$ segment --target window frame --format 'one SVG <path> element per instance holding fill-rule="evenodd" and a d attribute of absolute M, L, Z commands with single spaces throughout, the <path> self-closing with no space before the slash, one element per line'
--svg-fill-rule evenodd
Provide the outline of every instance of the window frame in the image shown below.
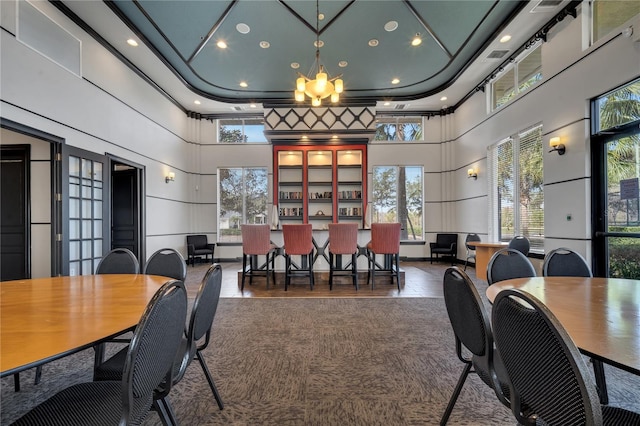
<path fill-rule="evenodd" d="M 489 113 L 500 109 L 517 99 L 524 93 L 526 93 L 538 85 L 543 81 L 544 77 L 542 66 L 542 41 L 538 41 L 530 47 L 522 52 L 513 62 L 507 66 L 494 78 L 489 83 L 489 89 L 487 93 Z M 535 52 L 539 50 L 540 56 L 539 70 L 540 77 L 529 86 L 523 89 L 520 88 L 520 65 Z M 495 85 L 508 75 L 513 71 L 513 95 L 500 105 L 496 105 L 495 92 Z"/>
<path fill-rule="evenodd" d="M 230 145 L 237 144 L 265 144 L 269 142 L 264 134 L 264 117 L 252 116 L 250 117 L 245 117 L 237 118 L 239 117 L 219 118 L 217 121 L 216 133 L 217 143 Z M 240 126 L 241 135 L 239 136 L 244 140 L 237 142 L 225 141 L 221 140 L 221 128 L 224 122 L 238 122 L 237 126 Z M 249 134 L 252 132 L 247 132 L 247 127 L 252 125 L 247 123 L 247 121 L 261 121 L 262 125 L 262 136 L 263 140 L 249 140 Z M 228 125 L 232 125 L 229 123 L 225 124 Z"/>
<path fill-rule="evenodd" d="M 372 141 L 380 143 L 389 142 L 408 143 L 424 141 L 424 117 L 420 115 L 389 115 L 379 114 L 376 118 L 375 128 L 376 132 Z M 419 127 L 415 133 L 420 137 L 413 139 L 397 139 L 398 132 L 394 129 L 394 139 L 379 139 L 377 138 L 379 126 L 388 125 L 394 125 L 397 130 L 398 124 L 412 124 L 411 122 L 401 123 L 402 120 L 411 120 L 415 118 L 415 122 Z"/>
<path fill-rule="evenodd" d="M 398 185 L 399 180 L 398 177 L 400 167 L 409 168 L 415 168 L 419 170 L 418 174 L 420 186 L 420 200 L 415 204 L 420 206 L 420 222 L 412 227 L 419 227 L 419 231 L 414 233 L 414 238 L 407 238 L 411 229 L 405 229 L 404 225 L 401 235 L 401 242 L 424 242 L 424 225 L 425 221 L 424 216 L 424 165 L 398 164 L 395 165 L 376 165 L 372 167 L 371 199 L 369 208 L 371 212 L 367 214 L 371 223 L 387 223 L 376 220 L 376 190 L 375 183 L 376 169 L 383 168 L 390 168 L 395 169 L 395 205 L 390 210 L 395 210 L 395 220 L 400 222 L 398 208 L 398 194 L 399 196 Z"/>
<path fill-rule="evenodd" d="M 544 167 L 544 146 L 542 134 L 543 124 L 541 122 L 521 130 L 487 147 L 487 162 L 489 177 L 488 187 L 489 203 L 489 219 L 488 234 L 491 240 L 508 242 L 513 236 L 524 235 L 531 240 L 531 253 L 543 254 L 545 238 L 544 229 L 544 180 L 540 181 L 540 190 L 542 194 L 541 208 L 531 211 L 530 214 L 541 214 L 540 223 L 540 232 L 533 240 L 531 233 L 525 233 L 523 225 L 531 223 L 528 216 L 524 221 L 521 208 L 514 208 L 520 205 L 520 180 L 521 176 L 520 163 L 520 158 L 522 151 L 521 143 L 527 135 L 539 129 L 539 138 L 538 142 L 540 146 L 540 160 L 541 168 L 540 172 L 543 177 Z M 499 179 L 498 175 L 499 171 L 498 165 L 499 147 L 509 142 L 513 143 L 510 165 L 513 178 L 511 200 L 514 206 L 512 210 L 513 222 L 513 235 L 503 236 L 501 219 L 502 213 L 500 206 L 503 200 L 500 196 L 498 188 Z"/>
<path fill-rule="evenodd" d="M 626 20 L 619 22 L 617 26 L 613 27 L 607 32 L 602 34 L 596 39 L 596 17 L 595 8 L 596 2 L 600 4 L 614 4 L 614 2 L 597 0 L 589 0 L 587 9 L 585 8 L 588 14 L 587 18 L 588 24 L 588 31 L 586 31 L 588 39 L 585 44 L 589 47 L 600 44 L 612 37 L 614 34 L 618 34 L 623 27 L 630 26 L 635 17 L 639 15 L 640 11 L 634 15 L 628 16 Z M 613 12 L 612 16 L 618 16 L 619 14 Z M 635 2 L 627 1 L 625 3 L 633 4 Z M 622 2 L 615 2 L 619 4 Z"/>
<path fill-rule="evenodd" d="M 241 243 L 242 239 L 239 230 L 239 225 L 247 223 L 258 223 L 256 222 L 247 222 L 247 213 L 246 211 L 247 199 L 254 195 L 247 193 L 246 174 L 246 170 L 260 170 L 264 172 L 264 212 L 264 223 L 269 223 L 269 204 L 270 200 L 269 193 L 269 170 L 267 166 L 240 166 L 230 167 L 218 167 L 217 172 L 218 177 L 217 181 L 218 200 L 216 212 L 217 218 L 217 243 Z M 223 207 L 222 202 L 223 195 L 222 180 L 223 170 L 242 170 L 242 183 L 243 191 L 241 195 L 242 199 L 242 210 L 238 224 L 238 233 L 236 238 L 224 238 L 222 229 L 232 229 L 229 222 L 229 228 L 222 228 L 223 218 L 221 211 Z"/>

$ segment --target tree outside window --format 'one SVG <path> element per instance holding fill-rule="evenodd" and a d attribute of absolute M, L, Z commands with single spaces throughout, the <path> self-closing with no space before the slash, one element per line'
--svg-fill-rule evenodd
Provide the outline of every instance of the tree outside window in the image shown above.
<path fill-rule="evenodd" d="M 218 142 L 235 144 L 240 143 L 250 143 L 254 142 L 263 143 L 267 142 L 264 132 L 264 123 L 263 119 L 255 118 L 244 118 L 242 119 L 235 118 L 231 119 L 220 119 L 218 122 L 219 126 L 218 131 Z"/>
<path fill-rule="evenodd" d="M 403 142 L 423 140 L 422 117 L 416 116 L 414 117 L 379 117 L 376 123 L 376 133 L 373 140 L 380 141 L 396 141 Z"/>
<path fill-rule="evenodd" d="M 266 168 L 222 168 L 218 170 L 219 184 L 218 241 L 223 242 L 241 242 L 240 224 L 261 224 L 267 222 L 268 181 Z"/>
<path fill-rule="evenodd" d="M 402 226 L 401 240 L 423 240 L 423 210 L 422 167 L 416 166 L 373 166 L 372 213 L 371 220 L 375 223 L 383 223 L 400 222 Z"/>
<path fill-rule="evenodd" d="M 490 189 L 490 201 L 491 217 L 490 235 L 499 241 L 508 241 L 516 235 L 522 235 L 530 239 L 532 251 L 544 251 L 544 207 L 542 126 L 538 125 L 515 135 L 489 147 L 489 164 L 491 180 Z"/>

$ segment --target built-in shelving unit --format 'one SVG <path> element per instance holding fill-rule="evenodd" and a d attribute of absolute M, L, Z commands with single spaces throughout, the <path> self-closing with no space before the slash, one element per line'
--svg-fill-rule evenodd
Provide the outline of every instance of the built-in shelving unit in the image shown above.
<path fill-rule="evenodd" d="M 366 203 L 366 145 L 305 145 L 303 146 L 274 146 L 274 186 L 278 190 L 273 202 L 278 205 L 279 223 L 311 223 L 314 229 L 325 229 L 330 222 L 355 222 L 363 226 L 364 210 Z"/>

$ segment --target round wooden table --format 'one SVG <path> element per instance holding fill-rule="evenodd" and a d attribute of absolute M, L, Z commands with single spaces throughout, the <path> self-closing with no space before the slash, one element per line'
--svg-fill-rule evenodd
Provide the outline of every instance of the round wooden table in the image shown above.
<path fill-rule="evenodd" d="M 171 278 L 158 276 L 144 275 L 113 274 L 42 278 L 0 282 L 0 378 L 90 347 L 135 327 L 148 303 L 159 288 Z"/>
<path fill-rule="evenodd" d="M 548 307 L 561 323 L 582 353 L 640 376 L 640 280 L 606 278 L 557 277 L 537 277 L 533 278 L 523 278 L 501 281 L 489 286 L 485 294 L 491 302 L 502 289 L 516 288 L 524 290 L 533 295 Z"/>

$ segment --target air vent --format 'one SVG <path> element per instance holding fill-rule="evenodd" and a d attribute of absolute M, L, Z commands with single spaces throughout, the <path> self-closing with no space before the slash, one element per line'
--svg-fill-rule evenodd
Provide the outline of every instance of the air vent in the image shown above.
<path fill-rule="evenodd" d="M 239 106 L 234 106 L 230 108 L 233 110 L 236 111 L 240 112 L 238 111 L 242 111 L 246 108 Z"/>
<path fill-rule="evenodd" d="M 531 13 L 547 13 L 552 11 L 558 6 L 562 3 L 562 0 L 541 0 L 541 1 L 537 3 L 531 11 Z"/>
<path fill-rule="evenodd" d="M 508 55 L 509 50 L 494 50 L 488 54 L 486 58 L 489 59 L 502 59 L 507 53 Z"/>
<path fill-rule="evenodd" d="M 396 104 L 394 107 L 394 109 L 398 110 L 402 110 L 406 108 L 407 106 L 407 104 Z"/>

